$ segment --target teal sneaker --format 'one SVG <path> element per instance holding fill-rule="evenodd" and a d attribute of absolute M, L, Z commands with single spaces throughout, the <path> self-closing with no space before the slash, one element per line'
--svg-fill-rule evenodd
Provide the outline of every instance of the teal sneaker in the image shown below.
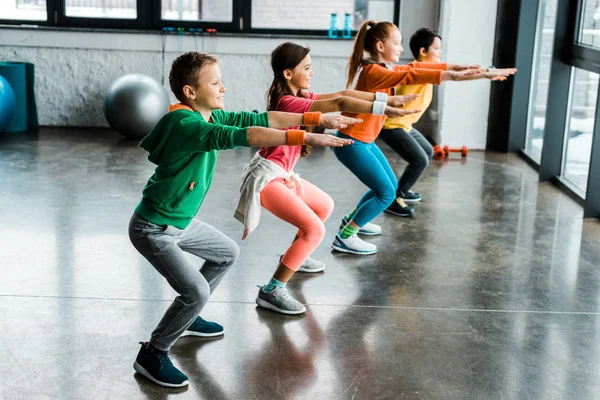
<path fill-rule="evenodd" d="M 172 363 L 166 351 L 162 351 L 150 346 L 148 342 L 139 342 L 142 346 L 138 354 L 133 366 L 136 371 L 158 385 L 174 388 L 181 387 L 188 385 L 189 381 L 188 377 L 175 367 Z"/>
<path fill-rule="evenodd" d="M 422 196 L 421 194 L 417 192 L 410 191 L 405 195 L 399 196 L 403 198 L 404 202 L 409 203 L 414 203 L 419 202 L 422 200 Z"/>
<path fill-rule="evenodd" d="M 224 327 L 214 322 L 207 321 L 198 316 L 196 319 L 187 329 L 181 336 L 182 337 L 186 336 L 207 337 L 213 337 L 220 336 L 224 334 Z"/>

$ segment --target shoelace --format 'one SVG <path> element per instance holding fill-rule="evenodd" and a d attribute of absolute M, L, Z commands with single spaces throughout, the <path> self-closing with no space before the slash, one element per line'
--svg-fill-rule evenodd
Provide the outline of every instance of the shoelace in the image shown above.
<path fill-rule="evenodd" d="M 279 294 L 276 296 L 282 298 L 285 300 L 293 299 L 292 298 L 291 296 L 285 288 L 280 288 L 283 290 L 279 290 Z M 275 289 L 272 291 L 274 292 L 277 290 Z"/>
<path fill-rule="evenodd" d="M 407 207 L 407 205 L 404 201 L 403 198 L 398 197 L 397 199 L 396 197 L 396 201 L 402 208 Z"/>
<path fill-rule="evenodd" d="M 161 365 L 161 366 L 165 366 L 172 365 L 172 363 L 169 358 L 168 356 L 168 352 L 159 352 L 161 353 L 157 353 L 157 357 Z"/>
<path fill-rule="evenodd" d="M 169 358 L 168 356 L 168 352 L 155 349 L 153 353 L 150 353 L 156 355 L 158 359 L 161 366 L 169 365 L 173 365 Z M 141 342 L 139 343 L 145 345 L 147 345 L 145 343 Z"/>

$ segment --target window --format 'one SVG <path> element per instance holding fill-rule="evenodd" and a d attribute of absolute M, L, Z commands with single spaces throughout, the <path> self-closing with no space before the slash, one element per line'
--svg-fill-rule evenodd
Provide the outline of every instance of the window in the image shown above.
<path fill-rule="evenodd" d="M 531 82 L 532 86 L 529 109 L 526 144 L 525 151 L 535 162 L 540 163 L 543 143 L 550 74 L 550 69 L 554 44 L 554 37 L 556 21 L 558 0 L 544 0 L 540 5 L 538 17 L 538 25 L 535 49 L 534 64 Z"/>
<path fill-rule="evenodd" d="M 0 3 L 0 19 L 13 20 L 38 21 L 47 21 L 47 11 L 46 0 L 16 0 L 10 1 L 2 0 Z"/>
<path fill-rule="evenodd" d="M 351 38 L 365 20 L 390 21 L 398 24 L 400 0 L 299 0 L 295 1 L 273 0 L 0 0 L 0 24 L 25 24 L 29 21 L 37 21 L 36 25 L 64 27 L 89 27 L 98 28 L 152 30 L 182 34 L 186 32 L 214 35 L 218 32 L 237 33 L 261 33 L 274 34 L 281 33 L 299 35 L 316 35 L 326 37 L 332 21 L 331 14 L 336 14 L 336 26 L 338 37 Z"/>
<path fill-rule="evenodd" d="M 600 0 L 584 0 L 582 4 L 580 19 L 579 43 L 590 46 L 596 47 L 600 47 Z"/>
<path fill-rule="evenodd" d="M 229 22 L 233 22 L 233 2 L 225 0 L 161 0 L 161 17 L 163 20 L 182 21 L 204 21 Z"/>
<path fill-rule="evenodd" d="M 65 0 L 65 14 L 67 17 L 86 18 L 128 19 L 137 19 L 137 0 Z"/>
<path fill-rule="evenodd" d="M 590 162 L 593 132 L 594 128 L 598 89 L 600 75 L 577 68 L 573 68 L 571 84 L 570 105 L 567 121 L 567 133 L 565 139 L 565 148 L 563 160 L 562 176 L 575 187 L 574 189 L 584 198 L 586 193 Z"/>
<path fill-rule="evenodd" d="M 372 19 L 379 21 L 394 21 L 395 0 L 330 0 L 326 1 L 320 0 L 300 0 L 293 2 L 280 2 L 278 7 L 273 6 L 273 0 L 252 0 L 251 9 L 252 28 L 264 28 L 294 30 L 329 30 L 331 21 L 331 14 L 337 14 L 337 28 L 342 31 L 346 22 L 345 13 L 350 15 L 351 30 L 358 30 L 365 20 Z"/>

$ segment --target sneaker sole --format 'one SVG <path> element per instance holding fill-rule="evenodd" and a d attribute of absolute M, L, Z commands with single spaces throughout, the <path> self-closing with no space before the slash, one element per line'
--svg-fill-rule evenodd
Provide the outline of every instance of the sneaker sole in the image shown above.
<path fill-rule="evenodd" d="M 173 384 L 160 381 L 155 378 L 144 368 L 136 361 L 135 361 L 133 366 L 134 370 L 148 379 L 153 382 L 161 386 L 173 388 L 177 388 L 181 387 L 186 386 L 189 384 L 189 380 L 186 380 L 180 384 Z"/>
<path fill-rule="evenodd" d="M 386 209 L 384 212 L 389 214 L 401 217 L 411 217 L 414 215 L 412 214 L 401 214 L 390 211 Z"/>
<path fill-rule="evenodd" d="M 289 315 L 296 315 L 305 313 L 306 309 L 299 311 L 294 311 L 282 310 L 268 302 L 257 297 L 256 300 L 256 304 L 261 307 L 267 309 L 278 312 L 279 313 Z"/>
<path fill-rule="evenodd" d="M 309 273 L 316 273 L 324 271 L 325 267 L 320 268 L 310 269 L 299 268 L 296 272 Z"/>
<path fill-rule="evenodd" d="M 345 249 L 337 246 L 334 244 L 332 244 L 331 247 L 335 250 L 340 252 L 353 254 L 358 255 L 372 255 L 377 253 L 377 249 L 371 252 L 362 252 L 349 249 Z"/>
<path fill-rule="evenodd" d="M 413 200 L 403 199 L 405 203 L 417 203 L 421 201 L 422 200 L 421 198 L 419 199 Z"/>
<path fill-rule="evenodd" d="M 195 337 L 203 337 L 208 338 L 212 337 L 223 336 L 224 335 L 224 331 L 212 333 L 203 333 L 192 331 L 185 331 L 180 337 L 194 336 Z"/>

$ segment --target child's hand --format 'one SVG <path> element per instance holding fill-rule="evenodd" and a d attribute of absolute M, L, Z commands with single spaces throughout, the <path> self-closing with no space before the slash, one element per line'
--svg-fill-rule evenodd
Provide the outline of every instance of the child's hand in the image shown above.
<path fill-rule="evenodd" d="M 321 134 L 305 133 L 305 143 L 308 145 L 320 147 L 342 147 L 354 143 L 354 141 L 349 139 L 340 138 L 329 134 Z"/>
<path fill-rule="evenodd" d="M 484 73 L 485 77 L 493 81 L 502 81 L 506 80 L 509 76 L 513 75 L 517 72 L 516 68 L 507 68 L 503 69 L 491 69 Z"/>
<path fill-rule="evenodd" d="M 334 129 L 345 128 L 349 125 L 356 124 L 364 121 L 360 119 L 333 114 L 322 114 L 320 120 L 321 124 L 319 125 L 327 129 Z"/>
<path fill-rule="evenodd" d="M 448 70 L 451 71 L 462 71 L 472 69 L 478 70 L 482 69 L 480 65 L 474 65 L 454 64 L 448 64 Z"/>
<path fill-rule="evenodd" d="M 406 110 L 404 109 L 399 109 L 388 106 L 385 111 L 385 115 L 388 117 L 393 118 L 400 117 L 404 116 L 421 112 L 421 110 L 419 109 Z"/>
<path fill-rule="evenodd" d="M 417 94 L 407 94 L 409 95 L 404 95 L 392 96 L 388 97 L 388 101 L 387 102 L 388 106 L 395 107 L 401 107 L 403 106 L 407 103 L 415 100 L 419 97 L 418 96 Z"/>
<path fill-rule="evenodd" d="M 481 70 L 475 69 L 470 69 L 462 71 L 442 71 L 442 80 L 446 80 L 459 81 L 471 79 L 476 75 L 482 73 Z"/>

